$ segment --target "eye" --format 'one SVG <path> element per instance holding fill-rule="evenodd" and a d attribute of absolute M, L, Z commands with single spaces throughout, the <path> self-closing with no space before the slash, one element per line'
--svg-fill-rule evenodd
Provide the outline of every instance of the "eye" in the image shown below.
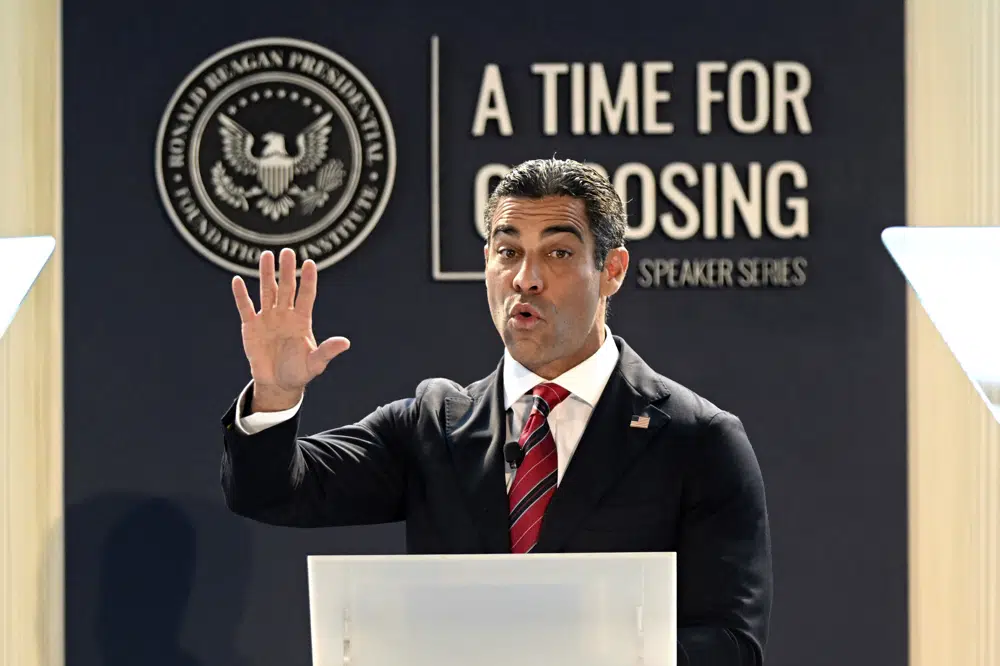
<path fill-rule="evenodd" d="M 553 255 L 560 259 L 569 258 L 573 253 L 568 250 L 562 249 L 558 249 L 553 251 Z"/>
<path fill-rule="evenodd" d="M 500 247 L 497 252 L 501 257 L 508 258 L 513 258 L 516 253 L 514 249 L 504 247 Z"/>

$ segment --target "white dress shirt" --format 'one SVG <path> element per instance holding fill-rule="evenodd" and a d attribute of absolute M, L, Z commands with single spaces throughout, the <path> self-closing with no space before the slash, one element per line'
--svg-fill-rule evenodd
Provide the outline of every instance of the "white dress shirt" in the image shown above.
<path fill-rule="evenodd" d="M 561 483 L 562 479 L 598 401 L 618 361 L 619 351 L 612 338 L 610 330 L 605 326 L 605 342 L 593 355 L 551 381 L 571 392 L 567 398 L 550 410 L 547 421 L 557 449 L 557 484 Z M 547 381 L 524 367 L 505 352 L 503 372 L 504 398 L 508 416 L 508 429 L 506 441 L 517 441 L 533 403 L 531 392 L 536 385 Z M 514 476 L 509 467 L 507 473 L 508 489 Z"/>
<path fill-rule="evenodd" d="M 551 381 L 560 385 L 571 393 L 565 400 L 551 409 L 548 418 L 549 427 L 557 449 L 557 484 L 561 481 L 597 403 L 618 361 L 619 351 L 612 338 L 610 329 L 605 326 L 605 342 L 593 355 Z M 504 401 L 508 419 L 505 442 L 517 441 L 532 406 L 531 390 L 537 385 L 546 381 L 515 361 L 509 352 L 505 351 L 503 370 Z M 244 435 L 251 435 L 290 419 L 301 408 L 302 400 L 291 409 L 275 412 L 256 412 L 246 416 L 242 415 L 246 394 L 252 382 L 241 392 L 236 409 L 236 426 Z M 507 468 L 508 489 L 513 477 L 512 471 Z"/>

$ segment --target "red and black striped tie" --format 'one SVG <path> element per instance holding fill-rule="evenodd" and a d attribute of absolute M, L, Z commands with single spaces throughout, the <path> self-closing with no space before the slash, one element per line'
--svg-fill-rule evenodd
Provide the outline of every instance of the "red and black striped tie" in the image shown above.
<path fill-rule="evenodd" d="M 529 553 L 536 544 L 545 510 L 555 490 L 557 479 L 557 453 L 547 419 L 551 410 L 569 395 L 569 391 L 554 383 L 542 383 L 532 391 L 533 405 L 519 438 L 519 444 L 524 454 L 523 461 L 519 467 L 509 493 L 511 553 Z"/>

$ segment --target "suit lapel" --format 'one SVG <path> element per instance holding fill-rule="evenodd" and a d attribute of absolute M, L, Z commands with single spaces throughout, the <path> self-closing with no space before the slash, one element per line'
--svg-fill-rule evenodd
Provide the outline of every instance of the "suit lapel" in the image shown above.
<path fill-rule="evenodd" d="M 445 418 L 446 436 L 457 469 L 457 473 L 467 495 L 473 521 L 479 529 L 485 553 L 509 553 L 508 503 L 505 480 L 503 449 L 507 428 L 503 403 L 502 374 L 499 367 L 495 374 L 483 381 L 481 392 L 475 391 L 468 395 L 452 396 L 445 399 Z"/>
<path fill-rule="evenodd" d="M 657 406 L 669 396 L 667 389 L 655 379 L 655 374 L 617 337 L 621 358 L 592 414 L 582 438 L 546 511 L 535 552 L 555 552 L 561 550 L 572 533 L 644 450 L 657 433 L 671 419 Z M 632 416 L 648 417 L 648 427 L 631 427 Z"/>

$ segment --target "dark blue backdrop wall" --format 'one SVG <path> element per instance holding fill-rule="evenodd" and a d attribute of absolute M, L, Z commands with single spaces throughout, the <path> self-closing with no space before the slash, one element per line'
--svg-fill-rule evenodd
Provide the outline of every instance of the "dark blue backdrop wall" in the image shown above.
<path fill-rule="evenodd" d="M 467 383 L 491 371 L 502 350 L 486 309 L 476 211 L 504 165 L 553 153 L 602 165 L 630 203 L 632 274 L 614 304 L 610 327 L 660 370 L 742 417 L 764 469 L 772 520 L 776 593 L 768 663 L 774 666 L 901 666 L 906 663 L 905 332 L 903 285 L 878 243 L 880 228 L 904 222 L 903 5 L 902 1 L 649 3 L 629 0 L 583 8 L 576 2 L 474 4 L 387 2 L 134 2 L 95 0 L 65 4 L 65 100 L 67 655 L 70 666 L 184 664 L 194 666 L 306 666 L 310 660 L 305 555 L 323 553 L 398 553 L 403 547 L 401 526 L 305 531 L 258 526 L 226 512 L 219 485 L 220 416 L 249 378 L 228 281 L 265 247 L 291 246 L 323 264 L 316 318 L 317 335 L 348 335 L 355 345 L 316 382 L 304 410 L 304 427 L 311 431 L 358 418 L 378 404 L 410 393 L 421 378 L 441 374 Z M 262 167 L 241 157 L 240 142 L 249 133 Z M 302 132 L 307 157 L 294 169 L 288 160 Z"/>

